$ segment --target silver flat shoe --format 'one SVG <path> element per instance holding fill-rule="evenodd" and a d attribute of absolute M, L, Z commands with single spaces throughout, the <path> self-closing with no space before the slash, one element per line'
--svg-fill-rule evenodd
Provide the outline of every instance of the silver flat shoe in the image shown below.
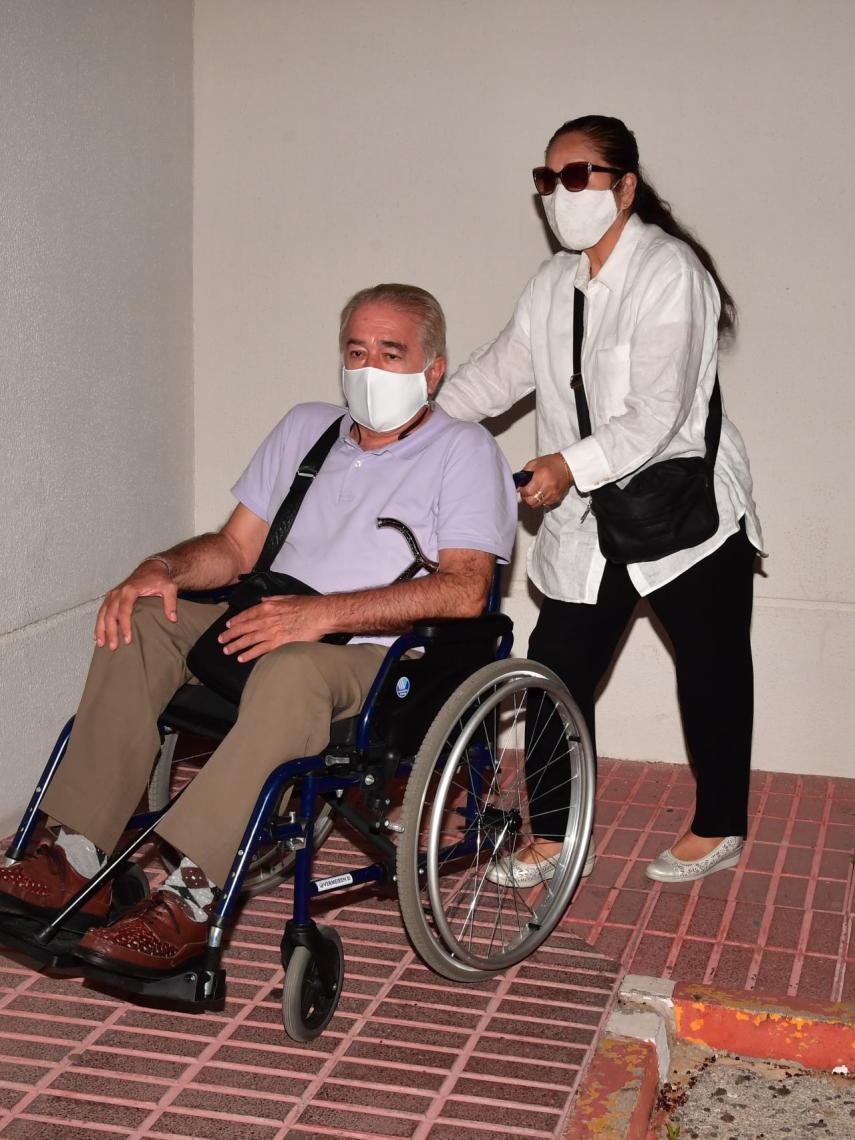
<path fill-rule="evenodd" d="M 645 875 L 650 879 L 661 882 L 680 882 L 700 879 L 718 871 L 736 866 L 741 859 L 743 840 L 738 836 L 728 836 L 708 854 L 700 859 L 692 861 L 685 861 L 675 857 L 669 848 L 664 851 L 645 867 Z"/>
<path fill-rule="evenodd" d="M 533 887 L 552 878 L 558 863 L 558 857 L 538 859 L 535 863 L 526 862 L 514 856 L 505 856 L 490 866 L 485 875 L 486 879 L 494 884 L 506 887 L 513 886 L 520 889 Z M 588 877 L 594 869 L 596 857 L 593 838 L 589 845 L 587 857 L 580 877 Z"/>

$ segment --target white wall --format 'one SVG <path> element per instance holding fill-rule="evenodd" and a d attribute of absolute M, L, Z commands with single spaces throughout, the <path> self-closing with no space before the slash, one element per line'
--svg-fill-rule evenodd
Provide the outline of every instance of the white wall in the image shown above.
<path fill-rule="evenodd" d="M 196 9 L 195 339 L 197 524 L 216 525 L 231 506 L 227 489 L 263 434 L 293 401 L 338 398 L 335 318 L 349 292 L 379 280 L 409 280 L 435 291 L 449 314 L 452 361 L 460 361 L 503 325 L 521 288 L 548 250 L 528 176 L 554 126 L 581 112 L 617 113 L 635 129 L 649 176 L 713 252 L 741 308 L 742 335 L 720 366 L 728 410 L 747 438 L 770 557 L 758 582 L 755 627 L 758 708 L 755 767 L 852 774 L 853 540 L 849 466 L 854 390 L 851 361 L 852 180 L 852 53 L 855 7 L 844 0 L 727 0 L 714 4 L 701 0 L 529 0 L 326 0 L 322 3 L 208 0 Z M 667 760 L 684 758 L 670 661 L 645 618 L 635 626 L 601 703 L 600 743 L 605 754 Z M 518 557 L 508 600 L 522 650 L 535 613 Z M 502 430 L 500 439 L 514 465 L 533 455 L 533 421 L 529 413 Z"/>
<path fill-rule="evenodd" d="M 1 833 L 11 828 L 60 722 L 77 703 L 97 597 L 142 554 L 185 535 L 193 524 L 193 352 L 195 347 L 196 523 L 215 525 L 231 507 L 227 487 L 271 423 L 296 399 L 337 399 L 336 314 L 350 291 L 381 279 L 411 280 L 436 291 L 449 313 L 453 362 L 498 331 L 527 277 L 548 250 L 527 175 L 552 128 L 565 117 L 593 110 L 622 115 L 636 129 L 649 174 L 713 251 L 742 308 L 742 336 L 722 365 L 728 408 L 748 441 L 771 558 L 757 584 L 758 768 L 852 773 L 853 539 L 848 491 L 853 392 L 850 357 L 852 233 L 848 196 L 853 174 L 851 56 L 855 10 L 846 0 L 739 2 L 508 0 L 206 0 L 193 11 L 188 0 L 7 0 L 0 7 L 0 439 L 4 521 L 0 563 Z M 683 757 L 670 662 L 645 618 L 638 620 L 602 700 L 600 738 L 606 754 L 671 760 Z M 522 649 L 536 612 L 520 566 L 528 534 L 523 527 L 507 601 Z M 515 466 L 533 454 L 533 418 L 525 413 L 501 425 L 500 439 Z"/>
<path fill-rule="evenodd" d="M 89 652 L 97 596 L 126 573 L 139 557 L 190 532 L 193 512 L 192 317 L 192 5 L 189 0 L 6 0 L 0 7 L 0 260 L 0 441 L 3 517 L 0 569 L 0 788 L 0 836 L 12 829 L 58 729 L 76 705 Z"/>

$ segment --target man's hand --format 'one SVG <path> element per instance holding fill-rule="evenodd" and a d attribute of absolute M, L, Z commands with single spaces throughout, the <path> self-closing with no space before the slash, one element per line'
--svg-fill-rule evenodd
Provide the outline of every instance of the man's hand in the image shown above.
<path fill-rule="evenodd" d="M 560 451 L 533 459 L 526 464 L 524 470 L 534 472 L 531 481 L 520 489 L 520 496 L 527 505 L 533 508 L 541 508 L 550 507 L 561 501 L 573 484 L 572 474 L 566 461 Z"/>
<path fill-rule="evenodd" d="M 250 661 L 282 645 L 293 642 L 316 642 L 328 633 L 401 634 L 425 617 L 454 618 L 473 617 L 481 613 L 488 597 L 495 557 L 483 551 L 451 548 L 439 550 L 439 568 L 436 573 L 383 587 L 325 595 L 273 596 L 233 617 L 219 639 L 227 653 L 234 653 L 241 662 Z"/>
<path fill-rule="evenodd" d="M 171 621 L 177 621 L 177 590 L 205 590 L 217 588 L 234 582 L 256 562 L 269 529 L 268 523 L 240 502 L 219 532 L 200 535 L 180 543 L 163 553 L 145 560 L 121 583 L 107 593 L 97 615 L 94 637 L 99 646 L 109 645 L 111 650 L 118 649 L 120 636 L 127 645 L 132 641 L 132 612 L 138 597 L 162 596 L 165 616 Z"/>
<path fill-rule="evenodd" d="M 236 654 L 239 662 L 250 661 L 282 645 L 293 642 L 314 642 L 320 640 L 330 630 L 323 620 L 328 603 L 325 597 L 284 595 L 267 597 L 259 604 L 241 612 L 229 620 L 226 630 L 218 637 L 226 654 Z"/>
<path fill-rule="evenodd" d="M 98 612 L 95 625 L 94 638 L 99 648 L 107 644 L 112 652 L 118 648 L 120 636 L 126 645 L 132 641 L 132 627 L 131 622 L 133 607 L 139 597 L 162 596 L 165 616 L 172 621 L 177 621 L 177 601 L 178 587 L 168 573 L 163 561 L 151 559 L 144 562 L 126 579 L 107 593 Z"/>

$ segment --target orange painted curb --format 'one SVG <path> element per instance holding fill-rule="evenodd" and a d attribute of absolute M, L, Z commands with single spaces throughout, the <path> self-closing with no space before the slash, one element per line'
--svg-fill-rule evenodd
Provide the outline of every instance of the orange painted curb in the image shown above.
<path fill-rule="evenodd" d="M 775 995 L 729 991 L 714 986 L 678 983 L 672 994 L 676 1035 L 686 1041 L 748 1057 L 797 1063 L 809 1068 L 829 1071 L 839 1066 L 846 1066 L 850 1072 L 855 1071 L 855 1006 L 849 1003 L 816 1002 L 801 998 L 793 1000 Z"/>
<path fill-rule="evenodd" d="M 605 1033 L 600 1040 L 573 1107 L 573 1115 L 565 1135 L 566 1140 L 644 1140 L 659 1087 L 657 1055 L 652 1043 Z"/>

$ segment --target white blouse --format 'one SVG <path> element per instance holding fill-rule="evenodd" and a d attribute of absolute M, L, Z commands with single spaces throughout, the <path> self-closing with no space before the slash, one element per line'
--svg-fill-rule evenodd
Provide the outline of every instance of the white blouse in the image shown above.
<path fill-rule="evenodd" d="M 528 556 L 528 576 L 547 597 L 574 602 L 595 603 L 605 564 L 597 543 L 596 523 L 582 494 L 615 480 L 624 480 L 653 462 L 672 457 L 703 455 L 708 403 L 716 375 L 719 296 L 713 280 L 686 244 L 632 215 L 598 275 L 591 280 L 587 254 L 560 252 L 544 263 L 523 291 L 510 321 L 494 341 L 481 348 L 443 384 L 438 401 L 451 416 L 472 420 L 500 414 L 536 387 L 536 454 L 562 452 L 574 476 L 575 488 L 546 512 Z M 745 517 L 748 539 L 762 551 L 762 536 L 752 496 L 752 483 L 745 446 L 736 427 L 724 416 L 715 467 L 715 486 L 720 522 L 717 534 L 701 544 L 655 561 L 629 565 L 629 576 L 641 596 L 664 585 L 722 545 Z M 586 293 L 582 370 L 592 426 L 591 436 L 581 439 L 571 388 L 574 285 Z"/>

